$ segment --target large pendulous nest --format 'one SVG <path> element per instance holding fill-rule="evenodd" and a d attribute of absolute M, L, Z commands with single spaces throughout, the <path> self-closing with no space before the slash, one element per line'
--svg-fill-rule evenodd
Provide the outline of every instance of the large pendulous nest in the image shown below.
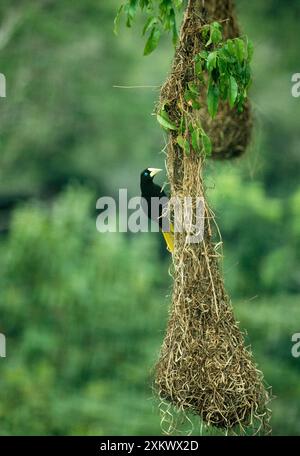
<path fill-rule="evenodd" d="M 271 396 L 265 387 L 262 374 L 255 365 L 250 349 L 245 346 L 244 337 L 234 316 L 232 306 L 224 287 L 224 282 L 219 268 L 221 243 L 215 241 L 214 234 L 216 230 L 213 213 L 207 205 L 202 176 L 204 159 L 192 151 L 188 157 L 176 144 L 176 137 L 171 131 L 167 153 L 167 170 L 173 197 L 204 197 L 205 204 L 204 241 L 197 244 L 189 244 L 185 233 L 176 233 L 175 248 L 173 256 L 173 273 L 174 283 L 171 309 L 166 334 L 156 368 L 155 386 L 163 405 L 172 404 L 177 412 L 191 413 L 199 416 L 205 424 L 240 433 L 250 429 L 254 432 L 267 432 L 270 415 L 267 405 Z M 191 0 L 186 14 L 181 33 L 181 43 L 178 48 L 172 73 L 162 91 L 161 98 L 171 103 L 170 115 L 174 120 L 177 114 L 176 99 L 182 96 L 182 89 L 191 60 L 191 56 L 199 46 L 197 35 L 198 27 L 209 19 L 229 19 L 233 23 L 227 22 L 229 31 L 237 33 L 236 23 L 232 14 L 232 2 L 228 0 L 203 1 Z M 232 113 L 224 109 L 219 118 L 220 122 L 213 131 L 214 144 L 224 153 L 233 147 L 245 147 L 246 142 L 243 135 L 248 135 L 248 109 L 243 115 L 243 120 L 237 121 L 237 112 L 232 118 Z M 170 415 L 170 409 L 167 405 L 164 417 L 166 421 Z M 204 18 L 203 7 L 206 14 Z"/>

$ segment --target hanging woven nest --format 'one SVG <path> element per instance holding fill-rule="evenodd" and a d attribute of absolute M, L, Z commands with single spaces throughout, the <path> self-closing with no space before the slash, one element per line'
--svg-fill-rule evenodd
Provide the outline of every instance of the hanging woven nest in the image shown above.
<path fill-rule="evenodd" d="M 243 335 L 235 318 L 230 300 L 225 290 L 223 278 L 220 271 L 221 243 L 214 241 L 215 224 L 214 216 L 207 203 L 202 177 L 204 158 L 193 151 L 187 156 L 178 145 L 175 132 L 171 131 L 167 151 L 167 168 L 172 197 L 203 197 L 205 202 L 204 241 L 197 244 L 188 244 L 186 233 L 176 233 L 173 260 L 173 273 L 174 283 L 171 308 L 167 330 L 156 369 L 155 387 L 165 408 L 163 417 L 168 423 L 171 416 L 170 406 L 174 406 L 175 410 L 200 416 L 204 423 L 227 430 L 243 430 L 251 426 L 254 432 L 267 428 L 270 413 L 267 407 L 270 397 L 264 385 L 262 373 L 256 367 L 250 349 L 245 347 Z M 227 36 L 237 36 L 239 32 L 233 13 L 232 0 L 190 0 L 185 16 L 172 72 L 162 90 L 159 108 L 167 102 L 169 117 L 178 124 L 180 117 L 177 100 L 182 99 L 186 82 L 192 79 L 193 57 L 201 48 L 202 44 L 198 31 L 208 20 L 224 21 L 224 31 Z M 205 109 L 200 113 L 202 122 L 213 140 L 214 151 L 212 156 L 226 158 L 239 155 L 244 151 L 250 136 L 250 113 L 248 105 L 242 114 L 231 110 L 224 104 L 216 119 L 211 122 Z M 166 430 L 171 433 L 174 423 Z"/>

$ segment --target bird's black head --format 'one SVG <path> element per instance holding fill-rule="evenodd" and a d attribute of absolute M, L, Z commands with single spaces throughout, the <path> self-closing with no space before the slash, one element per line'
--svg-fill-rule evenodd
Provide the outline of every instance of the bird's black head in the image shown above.
<path fill-rule="evenodd" d="M 150 183 L 152 182 L 155 175 L 161 171 L 162 171 L 161 169 L 153 168 L 146 168 L 141 174 L 141 183 Z"/>

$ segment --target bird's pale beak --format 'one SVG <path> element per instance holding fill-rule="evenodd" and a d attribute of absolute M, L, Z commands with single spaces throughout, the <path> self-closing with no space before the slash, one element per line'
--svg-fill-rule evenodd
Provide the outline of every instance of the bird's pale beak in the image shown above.
<path fill-rule="evenodd" d="M 152 178 L 157 174 L 162 171 L 162 169 L 152 168 L 148 168 L 149 172 L 150 170 L 150 175 Z"/>

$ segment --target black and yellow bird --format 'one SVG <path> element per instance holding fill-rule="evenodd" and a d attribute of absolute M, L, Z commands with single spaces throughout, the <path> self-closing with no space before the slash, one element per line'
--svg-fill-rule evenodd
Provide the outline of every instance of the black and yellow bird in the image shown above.
<path fill-rule="evenodd" d="M 145 213 L 147 214 L 148 218 L 153 220 L 157 222 L 166 242 L 168 250 L 173 254 L 174 248 L 174 231 L 172 223 L 165 220 L 167 207 L 167 196 L 161 187 L 153 182 L 155 175 L 161 171 L 161 169 L 153 168 L 146 168 L 141 174 L 140 181 L 141 195 L 143 199 L 142 202 L 142 206 Z M 151 198 L 164 198 L 164 203 L 159 205 L 158 211 L 152 211 L 153 208 L 151 204 Z"/>

